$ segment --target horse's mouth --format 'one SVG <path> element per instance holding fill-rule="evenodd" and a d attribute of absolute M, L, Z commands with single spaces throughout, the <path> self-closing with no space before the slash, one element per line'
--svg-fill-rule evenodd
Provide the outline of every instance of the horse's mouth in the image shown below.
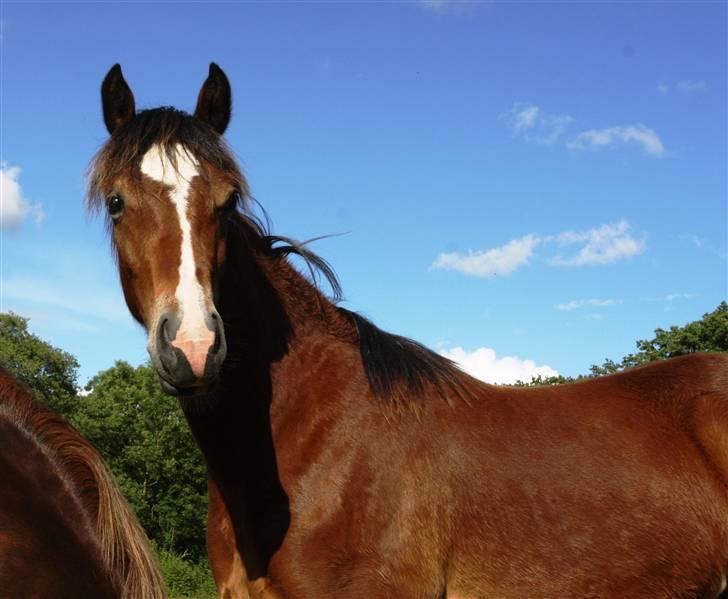
<path fill-rule="evenodd" d="M 203 397 L 207 395 L 212 388 L 216 385 L 216 381 L 208 382 L 202 382 L 193 386 L 183 387 L 179 387 L 174 385 L 160 376 L 159 377 L 160 387 L 164 393 L 181 398 L 196 397 Z"/>

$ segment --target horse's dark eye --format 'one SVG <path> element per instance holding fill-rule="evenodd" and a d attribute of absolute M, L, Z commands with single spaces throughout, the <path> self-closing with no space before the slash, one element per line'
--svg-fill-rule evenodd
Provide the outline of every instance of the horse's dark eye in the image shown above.
<path fill-rule="evenodd" d="M 240 196 L 239 192 L 235 191 L 230 194 L 221 208 L 224 213 L 229 213 L 233 212 L 238 205 L 240 201 Z"/>
<path fill-rule="evenodd" d="M 108 212 L 112 219 L 116 219 L 120 217 L 123 211 L 124 207 L 124 202 L 122 198 L 117 195 L 112 195 L 107 201 L 107 208 Z"/>

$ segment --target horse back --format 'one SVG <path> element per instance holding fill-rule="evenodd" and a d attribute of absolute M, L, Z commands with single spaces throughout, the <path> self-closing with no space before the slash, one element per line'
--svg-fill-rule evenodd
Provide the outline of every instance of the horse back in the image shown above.
<path fill-rule="evenodd" d="M 0 368 L 0 488 L 0 594 L 4 597 L 51 598 L 120 597 L 118 581 L 110 579 L 95 537 L 93 522 L 72 482 L 64 474 L 64 469 L 52 451 L 47 449 L 27 426 L 27 420 L 36 407 L 30 394 Z"/>
<path fill-rule="evenodd" d="M 455 454 L 450 483 L 459 490 L 452 505 L 454 518 L 448 589 L 461 596 L 538 597 L 569 596 L 577 597 L 716 596 L 724 585 L 728 556 L 728 400 L 728 355 L 700 354 L 652 364 L 618 374 L 569 385 L 525 389 L 491 388 L 467 417 L 456 416 Z"/>

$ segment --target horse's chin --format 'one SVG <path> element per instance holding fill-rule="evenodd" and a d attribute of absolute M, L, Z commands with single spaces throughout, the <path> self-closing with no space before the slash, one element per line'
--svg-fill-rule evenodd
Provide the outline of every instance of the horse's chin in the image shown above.
<path fill-rule="evenodd" d="M 181 399 L 186 398 L 192 399 L 197 398 L 201 399 L 208 396 L 215 383 L 207 383 L 186 387 L 178 387 L 172 384 L 159 375 L 160 387 L 165 394 L 171 395 Z"/>

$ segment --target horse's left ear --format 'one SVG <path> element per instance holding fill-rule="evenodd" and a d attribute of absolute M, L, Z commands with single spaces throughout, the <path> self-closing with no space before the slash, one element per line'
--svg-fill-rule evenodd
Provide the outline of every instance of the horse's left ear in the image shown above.
<path fill-rule="evenodd" d="M 231 88 L 227 77 L 220 67 L 214 63 L 210 63 L 209 74 L 200 91 L 194 116 L 210 125 L 220 134 L 224 132 L 230 120 L 231 112 Z"/>
<path fill-rule="evenodd" d="M 133 118 L 135 114 L 135 104 L 134 97 L 130 89 L 123 76 L 120 65 L 117 63 L 108 72 L 103 81 L 101 89 L 103 113 L 104 120 L 107 128 L 110 134 Z"/>

